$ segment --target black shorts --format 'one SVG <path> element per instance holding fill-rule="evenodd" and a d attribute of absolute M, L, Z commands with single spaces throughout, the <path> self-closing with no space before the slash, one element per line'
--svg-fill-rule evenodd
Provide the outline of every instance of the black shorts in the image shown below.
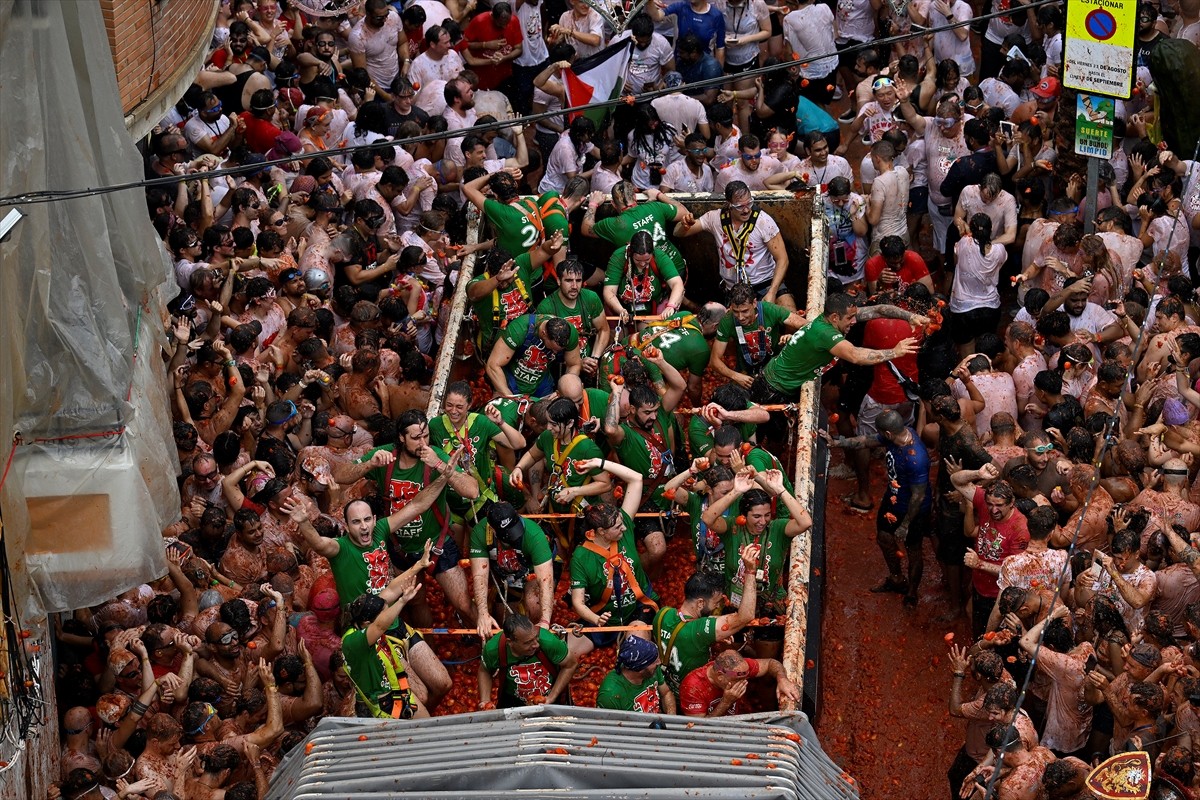
<path fill-rule="evenodd" d="M 459 569 L 459 563 L 461 556 L 458 546 L 453 536 L 447 535 L 442 546 L 443 550 L 433 563 L 433 572 L 435 576 L 452 569 Z M 398 548 L 394 537 L 389 537 L 387 546 L 390 559 L 397 570 L 404 571 L 415 565 L 420 558 L 420 554 L 409 553 Z"/>
<path fill-rule="evenodd" d="M 957 344 L 965 344 L 971 341 L 981 332 L 996 332 L 1000 319 L 1000 308 L 976 308 L 962 313 L 950 312 L 946 313 L 951 338 Z"/>
<path fill-rule="evenodd" d="M 775 12 L 771 12 L 769 15 L 771 28 L 771 37 L 783 36 L 783 30 L 782 21 L 779 14 Z"/>
<path fill-rule="evenodd" d="M 824 107 L 831 103 L 836 90 L 836 69 L 825 76 L 807 78 L 801 82 L 800 94 L 812 102 Z M 830 146 L 831 151 L 837 148 L 831 141 Z"/>
<path fill-rule="evenodd" d="M 911 549 L 921 546 L 922 539 L 926 536 L 934 534 L 931 522 L 932 515 L 930 511 L 921 511 L 917 515 L 910 524 L 904 542 L 906 548 Z M 876 521 L 877 530 L 884 533 L 895 534 L 900 524 L 903 515 L 892 510 L 892 506 L 881 502 Z M 885 515 L 892 514 L 894 521 L 888 520 Z"/>
<path fill-rule="evenodd" d="M 735 76 L 751 70 L 757 66 L 757 60 L 752 60 L 743 64 L 732 64 L 726 63 L 724 67 L 724 73 L 729 76 Z"/>
<path fill-rule="evenodd" d="M 859 54 L 863 51 L 861 47 L 865 42 L 859 40 L 847 39 L 845 43 L 837 43 L 837 47 L 839 59 L 839 68 L 853 71 L 859 57 Z M 852 86 L 846 89 L 847 93 L 853 93 L 856 87 Z M 856 76 L 857 81 L 867 76 Z"/>
<path fill-rule="evenodd" d="M 910 188 L 908 206 L 907 210 L 909 214 L 926 214 L 928 211 L 928 201 L 929 191 L 927 186 L 922 186 Z"/>
<path fill-rule="evenodd" d="M 960 514 L 948 514 L 943 511 L 937 515 L 935 528 L 938 541 L 936 557 L 939 563 L 950 565 L 962 565 L 964 556 L 969 545 L 969 541 L 963 533 L 964 516 Z"/>

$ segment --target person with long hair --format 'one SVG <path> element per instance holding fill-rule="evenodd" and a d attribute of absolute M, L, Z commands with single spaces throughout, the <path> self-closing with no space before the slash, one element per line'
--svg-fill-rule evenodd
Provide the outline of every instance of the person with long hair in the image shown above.
<path fill-rule="evenodd" d="M 660 185 L 666 166 L 680 156 L 674 143 L 675 131 L 673 126 L 660 120 L 658 113 L 648 101 L 639 105 L 636 110 L 633 130 L 629 133 L 625 163 L 633 165 L 632 180 L 637 189 L 647 189 Z"/>
<path fill-rule="evenodd" d="M 684 283 L 675 267 L 674 261 L 668 253 L 655 245 L 650 233 L 644 230 L 633 233 L 627 248 L 617 250 L 610 259 L 604 282 L 603 297 L 606 307 L 626 325 L 634 316 L 671 315 L 681 307 L 684 291 Z M 664 290 L 669 291 L 669 298 L 663 303 Z"/>
<path fill-rule="evenodd" d="M 958 346 L 960 354 L 965 356 L 973 352 L 975 336 L 978 332 L 995 330 L 999 322 L 1000 310 L 998 283 L 1000 271 L 1008 257 L 1004 247 L 992 242 L 992 221 L 984 213 L 975 213 L 969 221 L 969 233 L 958 241 L 955 248 L 957 262 L 948 309 L 951 335 Z"/>

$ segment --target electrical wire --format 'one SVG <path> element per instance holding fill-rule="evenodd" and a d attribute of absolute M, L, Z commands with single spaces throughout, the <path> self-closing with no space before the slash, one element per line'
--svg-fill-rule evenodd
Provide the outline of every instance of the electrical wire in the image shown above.
<path fill-rule="evenodd" d="M 312 159 L 313 153 L 301 153 L 248 166 L 239 166 L 177 176 L 165 176 L 97 187 L 57 190 L 40 190 L 0 197 L 0 206 L 31 205 L 89 197 L 134 189 L 173 186 L 181 182 L 241 175 L 267 167 L 279 166 Z M 331 148 L 320 152 L 325 157 L 344 155 L 376 147 L 383 143 L 400 144 L 417 143 L 452 138 L 456 135 L 506 129 L 516 125 L 529 125 L 545 119 L 600 108 L 610 108 L 679 93 L 679 88 L 665 88 L 632 95 L 518 117 L 449 132 L 425 134 L 402 140 L 381 140 L 368 144 Z M 838 49 L 833 52 L 808 56 L 804 63 L 899 43 L 916 38 L 952 30 L 999 17 L 1011 15 L 1011 9 L 982 14 L 959 22 L 879 39 Z M 757 67 L 734 76 L 739 80 L 761 77 L 796 66 L 795 60 L 772 65 Z M 687 83 L 688 90 L 725 86 L 733 79 L 729 75 Z M 1056 5 L 1062 0 L 1033 0 L 1022 7 L 1027 10 L 1049 5 Z"/>

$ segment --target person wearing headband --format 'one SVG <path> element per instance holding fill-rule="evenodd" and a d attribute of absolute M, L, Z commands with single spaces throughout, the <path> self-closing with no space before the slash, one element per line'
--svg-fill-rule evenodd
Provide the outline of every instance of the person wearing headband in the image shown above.
<path fill-rule="evenodd" d="M 663 713 L 671 715 L 676 713 L 675 696 L 666 683 L 657 646 L 653 642 L 635 635 L 627 635 L 620 645 L 615 667 L 604 678 L 597 692 L 596 707 L 654 714 Z"/>

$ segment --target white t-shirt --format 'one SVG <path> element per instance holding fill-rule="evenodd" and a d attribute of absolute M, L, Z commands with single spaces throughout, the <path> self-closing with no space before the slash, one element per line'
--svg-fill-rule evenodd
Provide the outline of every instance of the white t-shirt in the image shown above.
<path fill-rule="evenodd" d="M 871 198 L 878 198 L 882 200 L 882 213 L 879 221 L 874 227 L 872 233 L 873 241 L 879 242 L 884 236 L 897 235 L 907 240 L 908 231 L 906 214 L 910 179 L 906 168 L 894 166 L 891 170 L 876 177 L 872 185 Z"/>
<path fill-rule="evenodd" d="M 811 158 L 806 158 L 800 162 L 798 169 L 801 173 L 801 180 L 811 187 L 827 186 L 830 181 L 837 177 L 844 177 L 853 183 L 853 171 L 849 162 L 845 158 L 830 153 L 824 166 L 818 166 L 812 163 Z"/>
<path fill-rule="evenodd" d="M 430 27 L 437 26 L 441 26 L 447 20 L 452 18 L 452 14 L 445 5 L 437 0 L 414 0 L 405 7 L 413 5 L 419 6 L 426 12 L 426 20 L 424 27 L 427 31 Z"/>
<path fill-rule="evenodd" d="M 984 100 L 988 106 L 1003 108 L 1006 118 L 1011 118 L 1021 102 L 1019 95 L 1006 83 L 998 78 L 989 78 L 982 81 L 979 86 L 983 94 Z"/>
<path fill-rule="evenodd" d="M 639 50 L 635 43 L 631 53 L 631 58 L 625 86 L 625 90 L 633 94 L 640 94 L 645 86 L 655 84 L 661 80 L 664 67 L 674 59 L 673 49 L 665 37 L 655 31 L 651 38 L 651 42 L 645 50 Z M 625 31 L 613 41 L 618 41 L 632 37 L 631 31 Z"/>
<path fill-rule="evenodd" d="M 787 14 L 782 23 L 785 37 L 790 48 L 800 58 L 802 76 L 809 78 L 821 78 L 832 74 L 837 69 L 836 43 L 834 37 L 834 15 L 829 7 L 820 3 L 811 3 Z M 833 54 L 811 61 L 807 59 L 826 54 Z"/>
<path fill-rule="evenodd" d="M 548 48 L 543 35 L 541 14 L 542 8 L 540 2 L 536 5 L 525 3 L 520 3 L 515 12 L 517 18 L 521 26 L 523 37 L 523 45 L 521 54 L 514 60 L 513 64 L 524 67 L 532 67 L 540 65 L 549 58 Z"/>
<path fill-rule="evenodd" d="M 198 155 L 208 152 L 197 148 L 198 142 L 207 137 L 211 137 L 214 142 L 228 130 L 231 124 L 227 116 L 221 116 L 215 121 L 210 123 L 203 120 L 197 115 L 193 115 L 183 127 L 183 134 L 193 149 L 193 152 Z"/>
<path fill-rule="evenodd" d="M 622 180 L 621 176 L 597 165 L 593 172 L 590 182 L 590 190 L 601 192 L 607 195 L 611 192 L 612 187 Z M 670 170 L 668 167 L 668 175 Z"/>
<path fill-rule="evenodd" d="M 778 160 L 764 152 L 757 170 L 751 172 L 745 169 L 744 162 L 740 156 L 727 167 L 720 170 L 714 185 L 714 190 L 719 193 L 724 191 L 726 186 L 731 182 L 737 180 L 743 181 L 751 191 L 766 190 L 765 180 L 770 177 L 782 171 L 782 166 Z"/>
<path fill-rule="evenodd" d="M 967 222 L 975 213 L 984 213 L 992 222 L 992 236 L 994 240 L 1010 230 L 1015 230 L 1017 226 L 1017 206 L 1015 198 L 1003 189 L 990 204 L 984 203 L 981 196 L 981 187 L 976 184 L 965 186 L 959 197 Z"/>
<path fill-rule="evenodd" d="M 662 182 L 662 190 L 667 191 L 701 193 L 709 193 L 713 191 L 716 174 L 716 170 L 710 165 L 706 163 L 702 165 L 699 176 L 692 173 L 685 158 L 676 161 L 668 166 Z M 595 182 L 593 179 L 593 190 Z"/>
<path fill-rule="evenodd" d="M 339 107 L 334 107 L 331 112 L 329 131 L 325 139 L 331 146 L 342 141 L 345 136 L 345 132 L 351 121 L 346 111 Z M 315 107 L 310 104 L 302 104 L 299 108 L 292 128 L 297 135 L 303 129 L 305 118 L 309 109 Z"/>
<path fill-rule="evenodd" d="M 862 42 L 870 42 L 876 37 L 876 12 L 872 6 L 870 0 L 838 0 L 836 17 L 837 25 L 837 43 L 843 44 L 850 40 Z"/>
<path fill-rule="evenodd" d="M 557 111 L 562 109 L 562 101 L 558 96 L 550 94 L 535 86 L 533 92 L 533 103 L 543 105 L 545 111 Z M 547 134 L 557 135 L 561 132 L 543 126 L 543 120 L 539 120 L 535 127 L 536 132 Z M 565 129 L 566 120 L 560 116 L 556 118 L 551 117 L 543 118 L 547 120 L 553 120 Z"/>
<path fill-rule="evenodd" d="M 661 122 L 671 125 L 677 135 L 686 137 L 688 133 L 698 130 L 699 126 L 709 123 L 703 103 L 696 98 L 681 93 L 677 93 L 654 98 L 651 103 L 658 114 Z M 673 155 L 669 157 L 668 162 L 672 163 L 682 157 L 674 148 Z"/>
<path fill-rule="evenodd" d="M 583 159 L 575 145 L 571 140 L 568 132 L 564 131 L 548 157 L 544 174 L 538 188 L 539 193 L 544 193 L 548 191 L 562 192 L 567 180 L 566 173 L 577 173 L 582 169 Z"/>
<path fill-rule="evenodd" d="M 589 8 L 587 14 L 581 19 L 576 16 L 572 10 L 565 11 L 559 18 L 558 23 L 562 28 L 582 33 L 600 35 L 600 42 L 594 46 L 573 38 L 568 41 L 576 52 L 577 58 L 582 59 L 599 51 L 605 47 L 604 24 L 602 17 L 593 9 Z"/>
<path fill-rule="evenodd" d="M 969 237 L 963 237 L 955 246 L 956 264 L 951 295 L 948 309 L 954 313 L 961 313 L 980 308 L 998 308 L 1000 300 L 997 288 L 1000 271 L 1007 259 L 1007 251 L 1003 246 L 992 244 L 987 254 L 982 254 L 977 243 Z"/>
<path fill-rule="evenodd" d="M 940 187 L 950 167 L 957 159 L 967 155 L 969 151 L 961 134 L 955 139 L 946 138 L 932 117 L 926 117 L 925 135 L 924 133 L 927 176 L 927 184 L 929 188 L 929 203 L 938 206 L 947 205 L 950 201 L 941 194 Z"/>
<path fill-rule="evenodd" d="M 764 0 L 744 0 L 739 6 L 732 6 L 725 0 L 714 0 L 712 5 L 724 15 L 726 37 L 744 38 L 760 32 L 760 19 L 769 24 L 769 13 Z M 761 42 L 755 42 L 744 44 L 729 45 L 727 40 L 725 59 L 725 65 L 742 65 L 755 61 L 759 55 Z"/>
<path fill-rule="evenodd" d="M 397 49 L 400 39 L 404 34 L 399 14 L 393 9 L 389 7 L 387 19 L 380 30 L 373 30 L 367 27 L 365 18 L 354 27 L 349 37 L 349 49 L 351 53 L 365 55 L 367 73 L 380 87 L 389 87 L 399 72 L 399 58 Z"/>
<path fill-rule="evenodd" d="M 744 256 L 740 270 L 734 252 L 733 243 L 721 225 L 721 209 L 714 209 L 701 216 L 699 223 L 703 229 L 709 232 L 718 243 L 721 256 L 719 271 L 723 282 L 727 285 L 732 285 L 742 280 L 751 284 L 758 284 L 773 279 L 776 263 L 766 244 L 780 232 L 777 224 L 767 212 L 761 211 L 746 243 Z"/>
<path fill-rule="evenodd" d="M 877 102 L 873 100 L 860 107 L 858 115 L 863 121 L 860 129 L 867 134 L 869 141 L 873 144 L 881 140 L 884 134 L 898 125 L 898 104 L 891 109 L 885 109 Z"/>
<path fill-rule="evenodd" d="M 456 77 L 464 69 L 464 63 L 460 54 L 452 48 L 442 59 L 436 60 L 432 58 L 429 51 L 420 54 L 413 61 L 410 68 L 409 77 L 410 82 L 423 86 L 427 83 L 435 80 L 448 81 Z"/>
<path fill-rule="evenodd" d="M 445 81 L 435 80 L 428 83 L 423 83 L 414 97 L 414 105 L 424 111 L 430 116 L 442 116 L 446 109 L 444 95 Z"/>
<path fill-rule="evenodd" d="M 971 35 L 960 41 L 955 33 L 957 29 L 940 31 L 934 34 L 933 48 L 936 61 L 951 59 L 959 64 L 960 74 L 965 76 L 975 73 L 976 66 L 971 47 Z M 946 16 L 942 15 L 931 2 L 927 7 L 928 15 L 928 28 L 940 28 L 950 24 Z M 951 7 L 952 14 L 957 21 L 969 20 L 973 14 L 970 6 L 963 0 L 956 0 Z"/>

